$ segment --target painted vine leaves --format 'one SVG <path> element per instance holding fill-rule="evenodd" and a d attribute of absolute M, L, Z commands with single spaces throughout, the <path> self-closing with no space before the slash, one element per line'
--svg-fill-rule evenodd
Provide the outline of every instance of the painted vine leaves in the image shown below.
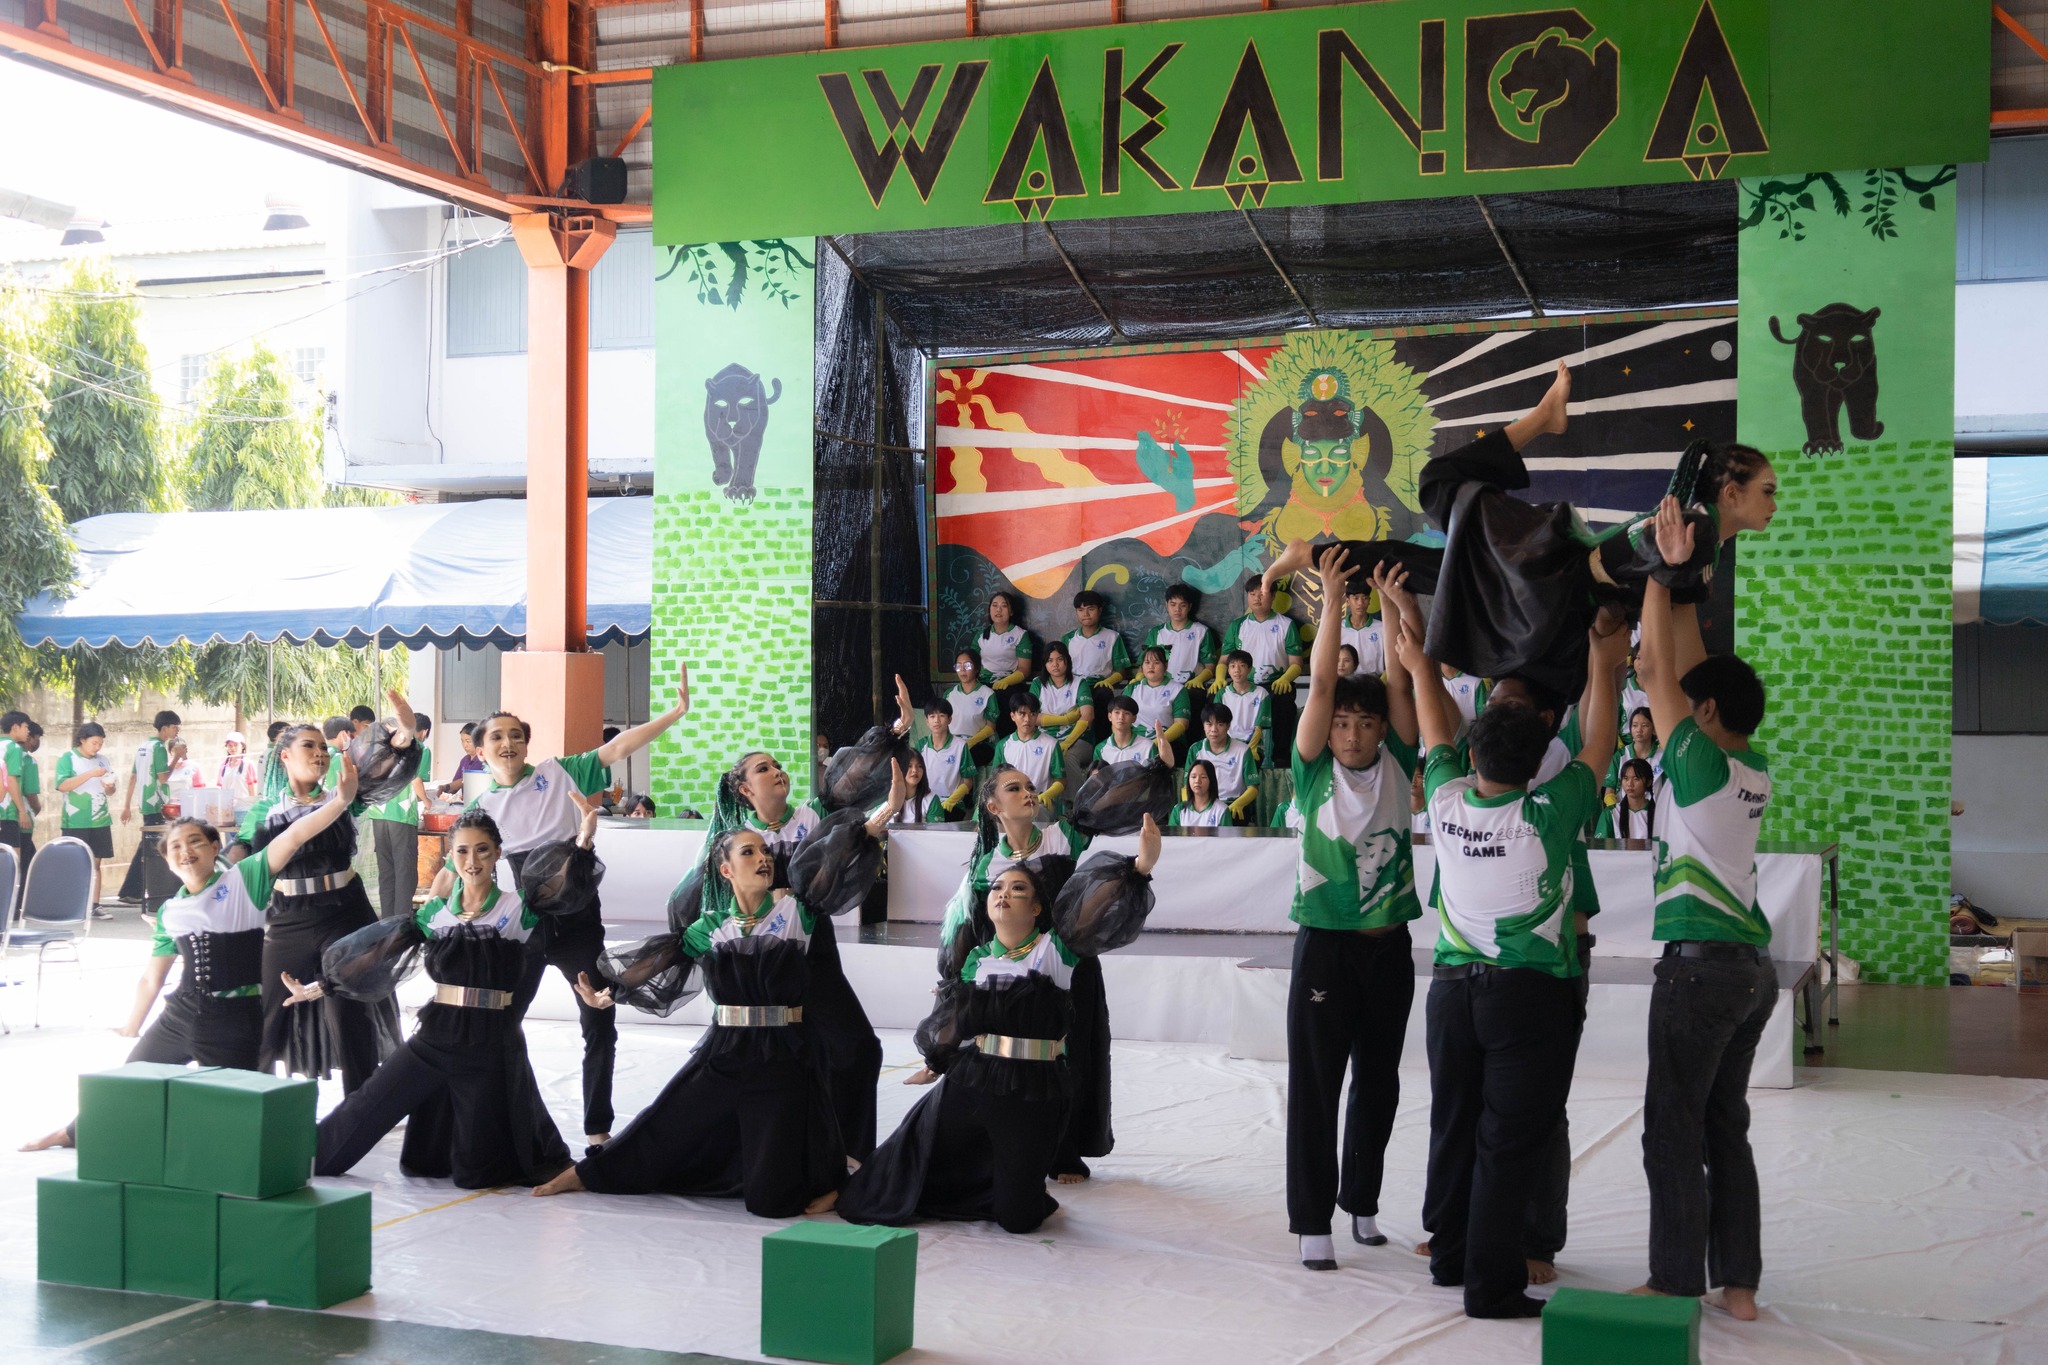
<path fill-rule="evenodd" d="M 798 270 L 810 270 L 815 263 L 784 238 L 667 247 L 668 263 L 656 278 L 658 283 L 686 266 L 699 303 L 738 310 L 751 285 L 758 293 L 788 308 L 804 297 L 795 282 Z"/>
<path fill-rule="evenodd" d="M 1743 182 L 1747 208 L 1737 227 L 1742 230 L 1775 225 L 1778 237 L 1803 242 L 1808 227 L 1803 214 L 1817 212 L 1816 186 L 1827 194 L 1829 206 L 1838 217 L 1849 218 L 1852 207 L 1850 195 L 1837 175 L 1821 171 L 1796 178 L 1771 178 L 1754 184 Z M 1935 209 L 1934 190 L 1956 180 L 1956 168 L 1949 164 L 1925 180 L 1900 167 L 1865 170 L 1857 209 L 1866 230 L 1881 241 L 1898 237 L 1897 209 L 1909 194 L 1924 211 Z"/>

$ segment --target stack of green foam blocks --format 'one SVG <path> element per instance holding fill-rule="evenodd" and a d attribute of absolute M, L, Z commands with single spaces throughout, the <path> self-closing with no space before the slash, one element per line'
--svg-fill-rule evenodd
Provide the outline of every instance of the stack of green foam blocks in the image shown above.
<path fill-rule="evenodd" d="M 308 1186 L 316 1140 L 315 1083 L 240 1070 L 131 1063 L 115 1070 L 80 1077 L 76 1176 L 43 1177 L 38 1184 L 38 1277 L 47 1281 L 202 1299 L 222 1299 L 301 1308 L 324 1308 L 364 1293 L 370 1287 L 370 1193 Z"/>

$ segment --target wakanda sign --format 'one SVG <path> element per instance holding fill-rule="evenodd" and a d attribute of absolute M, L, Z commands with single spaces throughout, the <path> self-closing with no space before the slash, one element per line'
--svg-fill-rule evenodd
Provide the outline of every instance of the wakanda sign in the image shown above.
<path fill-rule="evenodd" d="M 655 232 L 662 243 L 693 243 L 1058 218 L 1100 218 L 1275 205 L 1306 205 L 1984 159 L 1988 134 L 1987 0 L 1589 0 L 1567 7 L 1455 0 L 1389 0 L 1385 2 L 667 67 L 655 72 Z"/>

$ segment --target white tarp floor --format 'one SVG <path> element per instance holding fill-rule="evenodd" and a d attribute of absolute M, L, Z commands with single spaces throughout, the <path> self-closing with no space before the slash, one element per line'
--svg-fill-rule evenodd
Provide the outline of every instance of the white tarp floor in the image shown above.
<path fill-rule="evenodd" d="M 1035 1236 L 1010 1237 L 991 1225 L 921 1224 L 914 1362 L 1474 1362 L 1538 1359 L 1537 1325 L 1464 1320 L 1456 1291 L 1434 1288 L 1409 1246 L 1418 1239 L 1427 1121 L 1427 1070 L 1411 1057 L 1383 1200 L 1384 1249 L 1339 1242 L 1340 1272 L 1316 1274 L 1299 1267 L 1283 1210 L 1283 1065 L 1229 1059 L 1215 1046 L 1117 1042 L 1115 1049 L 1115 1154 L 1097 1162 L 1092 1183 L 1058 1191 L 1064 1207 Z M 1701 1358 L 1717 1362 L 2048 1361 L 2048 1082 L 1808 1069 L 1792 1091 L 1750 1093 L 1765 1207 L 1763 1320 L 1746 1325 L 1706 1312 Z M 400 1175 L 396 1134 L 339 1183 L 375 1190 L 375 1290 L 334 1312 L 438 1325 L 758 1359 L 759 1238 L 776 1227 L 724 1201 L 579 1195 L 539 1201 L 522 1189 L 477 1194 Z M 0 1040 L 5 1150 L 0 1160 L 0 1277 L 34 1279 L 34 1175 L 71 1169 L 71 1154 L 11 1150 L 68 1117 L 77 1072 L 118 1064 L 128 1047 L 97 1019 L 65 1018 L 28 1030 L 21 992 L 9 992 L 14 1035 Z M 1571 1242 L 1561 1257 L 1562 1284 L 1621 1290 L 1643 1280 L 1647 1211 L 1640 1157 L 1640 1091 L 1621 1082 L 1585 1079 L 1574 1090 Z M 636 1027 L 622 1031 L 617 1089 L 623 1115 L 650 1099 L 681 1062 L 698 1030 Z M 573 1023 L 530 1024 L 535 1066 L 565 1136 L 578 1128 L 580 1041 Z M 913 1062 L 907 1034 L 889 1033 L 880 1109 L 885 1133 L 919 1093 L 898 1083 Z M 121 973 L 92 971 L 96 1016 L 126 1000 Z"/>

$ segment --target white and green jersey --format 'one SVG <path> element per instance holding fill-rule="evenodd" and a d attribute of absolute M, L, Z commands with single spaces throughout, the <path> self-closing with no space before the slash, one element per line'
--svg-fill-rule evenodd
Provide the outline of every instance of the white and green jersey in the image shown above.
<path fill-rule="evenodd" d="M 134 765 L 140 808 L 145 819 L 159 814 L 168 797 L 168 773 L 170 766 L 169 750 L 160 738 L 151 738 L 138 747 Z M 14 818 L 1 813 L 0 818 Z"/>
<path fill-rule="evenodd" d="M 266 855 L 256 852 L 228 869 L 218 870 L 196 894 L 182 887 L 157 912 L 151 955 L 167 958 L 178 954 L 176 939 L 190 935 L 239 933 L 265 929 L 275 878 Z M 260 982 L 215 993 L 224 998 L 260 995 Z"/>
<path fill-rule="evenodd" d="M 60 754 L 56 767 L 56 781 L 59 787 L 80 775 L 93 774 L 83 784 L 60 793 L 64 799 L 60 825 L 65 829 L 104 828 L 112 825 L 107 791 L 102 780 L 109 767 L 100 755 L 88 757 L 73 749 Z"/>
<path fill-rule="evenodd" d="M 1659 803 L 1660 845 L 1655 880 L 1655 938 L 1659 940 L 1719 940 L 1768 947 L 1772 931 L 1757 902 L 1756 852 L 1762 819 L 1773 790 L 1764 755 L 1753 750 L 1722 750 L 1689 716 L 1676 727 L 1664 749 L 1664 769 L 1669 796 Z"/>
<path fill-rule="evenodd" d="M 1181 684 L 1170 680 L 1156 685 L 1142 681 L 1132 684 L 1126 692 L 1138 705 L 1136 728 L 1143 734 L 1154 734 L 1176 722 L 1188 720 L 1190 703 L 1187 689 Z"/>
<path fill-rule="evenodd" d="M 1144 647 L 1158 646 L 1168 652 L 1168 676 L 1176 683 L 1185 684 L 1198 672 L 1217 663 L 1220 655 L 1216 633 L 1201 621 L 1191 621 L 1186 628 L 1177 630 L 1166 624 L 1157 625 L 1145 636 Z"/>
<path fill-rule="evenodd" d="M 1189 763 L 1199 760 L 1208 762 L 1216 776 L 1218 801 L 1230 802 L 1242 794 L 1246 786 L 1246 775 L 1251 763 L 1250 745 L 1244 741 L 1230 738 L 1222 751 L 1213 750 L 1206 740 L 1185 757 Z"/>
<path fill-rule="evenodd" d="M 1267 683 L 1290 666 L 1289 655 L 1302 655 L 1303 649 L 1299 625 L 1292 617 L 1276 614 L 1261 621 L 1248 614 L 1231 623 L 1223 643 L 1223 653 L 1241 650 L 1249 654 L 1253 662 L 1253 680 L 1261 685 Z"/>
<path fill-rule="evenodd" d="M 523 853 L 547 843 L 575 838 L 583 816 L 571 795 L 572 790 L 588 797 L 607 787 L 606 769 L 596 750 L 526 765 L 520 777 L 511 785 L 501 785 L 495 780 L 469 804 L 490 814 L 500 829 L 504 854 Z"/>
<path fill-rule="evenodd" d="M 814 918 L 810 910 L 786 891 L 751 921 L 739 915 L 731 905 L 703 912 L 684 932 L 683 949 L 689 957 L 698 958 L 720 946 L 744 938 L 776 938 L 800 945 L 808 945 L 814 930 Z"/>
<path fill-rule="evenodd" d="M 0 765 L 25 788 L 24 773 L 28 763 L 28 755 L 19 743 L 9 738 L 0 738 Z M 28 817 L 22 811 L 19 804 L 11 794 L 0 800 L 0 820 L 25 821 Z"/>
<path fill-rule="evenodd" d="M 1078 860 L 1088 847 L 1091 839 L 1065 820 L 1034 828 L 1034 842 L 1021 853 L 1012 848 L 1005 834 L 999 834 L 993 847 L 975 857 L 954 896 L 948 904 L 941 930 L 941 942 L 950 942 L 959 928 L 970 920 L 973 901 L 986 895 L 994 878 L 1017 863 L 1044 855 L 1058 855 Z"/>
<path fill-rule="evenodd" d="M 951 734 L 945 747 L 934 746 L 929 740 L 919 742 L 915 748 L 924 765 L 927 789 L 935 800 L 950 797 L 963 779 L 972 783 L 975 771 L 965 738 L 957 734 Z"/>
<path fill-rule="evenodd" d="M 1056 935 L 1042 931 L 1024 946 L 1021 954 L 1015 955 L 993 939 L 970 950 L 963 964 L 961 979 L 968 984 L 982 984 L 1002 977 L 1021 978 L 1034 973 L 1047 977 L 1061 990 L 1071 990 L 1073 971 L 1079 959 Z"/>
<path fill-rule="evenodd" d="M 1260 730 L 1270 729 L 1270 695 L 1266 688 L 1255 684 L 1247 691 L 1239 693 L 1234 686 L 1226 685 L 1215 695 L 1215 700 L 1226 707 L 1233 715 L 1228 731 L 1232 738 L 1250 742 Z"/>
<path fill-rule="evenodd" d="M 979 636 L 976 646 L 982 662 L 982 681 L 986 683 L 1005 677 L 1016 671 L 1019 660 L 1031 660 L 1034 649 L 1029 634 L 1021 624 L 1016 624 L 1003 633 L 988 631 Z"/>
<path fill-rule="evenodd" d="M 1433 898 L 1441 926 L 1434 961 L 1444 966 L 1484 961 L 1502 967 L 1529 967 L 1566 979 L 1580 974 L 1571 904 L 1574 878 L 1571 866 L 1580 831 L 1598 805 L 1597 779 L 1585 765 L 1573 761 L 1558 777 L 1534 789 L 1515 789 L 1494 797 L 1482 797 L 1463 757 L 1452 746 L 1440 745 L 1430 752 L 1425 783 L 1438 874 Z"/>
<path fill-rule="evenodd" d="M 951 734 L 970 739 L 986 726 L 993 725 L 996 719 L 997 701 L 994 691 L 983 683 L 971 691 L 965 691 L 956 684 L 946 695 L 945 699 L 951 711 Z"/>
<path fill-rule="evenodd" d="M 1385 630 L 1382 620 L 1370 619 L 1366 625 L 1357 627 L 1350 625 L 1347 619 L 1341 628 L 1341 644 L 1350 645 L 1358 655 L 1360 673 L 1376 675 L 1383 673 L 1386 667 Z"/>
<path fill-rule="evenodd" d="M 1093 761 L 1100 764 L 1141 763 L 1156 761 L 1157 753 L 1153 740 L 1147 736 L 1134 731 L 1131 741 L 1128 745 L 1120 744 L 1113 733 L 1103 738 L 1094 751 Z"/>
<path fill-rule="evenodd" d="M 433 938 L 449 932 L 464 924 L 478 925 L 505 939 L 521 942 L 528 940 L 538 923 L 538 917 L 524 906 L 519 894 L 493 884 L 487 893 L 484 908 L 475 916 L 465 919 L 460 913 L 460 888 L 452 897 L 429 900 L 416 911 L 415 922 L 425 937 Z"/>
<path fill-rule="evenodd" d="M 1064 780 L 1065 773 L 1063 752 L 1056 738 L 1042 730 L 1028 740 L 1014 734 L 1000 743 L 1000 760 L 1021 771 L 1030 779 L 1035 790 L 1042 794 L 1053 782 Z"/>
<path fill-rule="evenodd" d="M 1226 802 L 1219 798 L 1214 798 L 1206 809 L 1198 809 L 1188 802 L 1177 803 L 1170 810 L 1167 822 L 1169 827 L 1192 828 L 1214 828 L 1229 827 L 1233 825 Z"/>
<path fill-rule="evenodd" d="M 1444 681 L 1444 687 L 1456 704 L 1465 725 L 1469 725 L 1484 708 L 1488 690 L 1484 680 L 1469 674 L 1460 673 Z"/>
<path fill-rule="evenodd" d="M 1099 627 L 1093 635 L 1085 635 L 1078 629 L 1067 634 L 1063 641 L 1068 651 L 1074 676 L 1086 680 L 1096 680 L 1131 669 L 1132 663 L 1128 648 L 1120 633 L 1106 627 Z"/>
<path fill-rule="evenodd" d="M 407 781 L 402 788 L 381 805 L 370 807 L 363 812 L 365 818 L 415 825 L 419 824 L 421 808 L 414 781 Z M 429 778 L 430 755 L 426 746 L 415 740 L 413 747 L 418 750 L 416 782 L 425 783 Z"/>
<path fill-rule="evenodd" d="M 1084 692 L 1085 684 L 1077 677 L 1072 677 L 1064 684 L 1056 684 L 1042 674 L 1031 683 L 1032 690 L 1039 700 L 1042 718 L 1071 715 L 1093 699 Z"/>
<path fill-rule="evenodd" d="M 742 825 L 761 835 L 768 850 L 773 853 L 792 848 L 813 833 L 824 821 L 826 813 L 819 799 L 814 797 L 801 804 L 788 807 L 782 824 L 771 829 L 752 809 L 741 812 Z"/>
<path fill-rule="evenodd" d="M 1419 918 L 1410 834 L 1409 799 L 1416 754 L 1390 731 L 1374 761 L 1362 769 L 1348 769 L 1337 763 L 1328 747 L 1312 761 L 1293 754 L 1294 807 L 1303 821 L 1290 919 L 1318 929 L 1350 930 L 1383 928 Z"/>

